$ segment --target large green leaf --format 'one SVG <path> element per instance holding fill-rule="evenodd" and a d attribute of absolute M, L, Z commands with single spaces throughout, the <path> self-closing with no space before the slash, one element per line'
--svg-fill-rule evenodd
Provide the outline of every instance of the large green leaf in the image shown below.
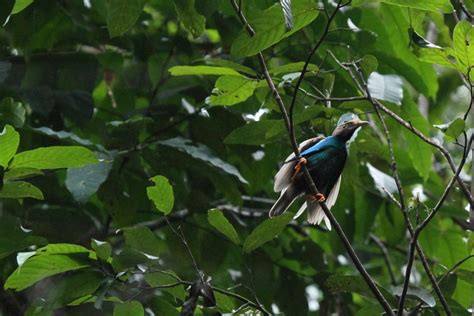
<path fill-rule="evenodd" d="M 23 168 L 46 169 L 55 169 L 81 167 L 87 165 L 94 164 L 98 162 L 93 152 L 83 147 L 75 146 L 53 146 L 51 147 L 44 147 L 19 153 L 13 159 L 10 168 Z"/>
<path fill-rule="evenodd" d="M 174 203 L 174 199 L 173 188 L 170 184 L 168 179 L 163 176 L 155 176 L 149 180 L 154 181 L 154 186 L 150 187 L 147 187 L 147 194 L 149 199 L 152 200 L 155 206 L 158 210 L 162 212 L 166 215 L 172 211 Z"/>
<path fill-rule="evenodd" d="M 470 68 L 474 66 L 474 26 L 470 23 L 466 21 L 460 21 L 456 26 L 453 33 L 453 44 L 456 57 L 458 61 L 458 69 L 464 73 L 467 73 Z"/>
<path fill-rule="evenodd" d="M 195 37 L 199 36 L 204 32 L 206 19 L 196 11 L 195 6 L 195 0 L 175 0 L 174 4 L 178 17 L 185 28 L 187 30 Z"/>
<path fill-rule="evenodd" d="M 122 303 L 116 304 L 113 312 L 113 316 L 144 316 L 144 309 L 141 303 L 137 301 L 130 301 Z"/>
<path fill-rule="evenodd" d="M 301 0 L 293 2 L 293 13 L 294 23 L 292 29 L 287 32 L 283 13 L 279 4 L 275 4 L 263 12 L 255 15 L 249 18 L 249 22 L 257 34 L 251 38 L 244 29 L 233 43 L 231 49 L 232 54 L 237 57 L 241 57 L 254 55 L 279 42 L 283 39 L 290 36 L 317 18 L 319 11 L 316 3 L 309 0 Z"/>
<path fill-rule="evenodd" d="M 251 96 L 252 96 L 258 84 L 258 81 L 230 75 L 219 77 L 215 84 L 215 87 L 212 92 L 212 95 L 206 99 L 206 103 L 210 105 L 228 106 L 240 103 L 246 100 Z"/>
<path fill-rule="evenodd" d="M 8 182 L 4 183 L 3 187 L 0 191 L 0 198 L 11 198 L 15 199 L 28 198 L 32 198 L 40 200 L 45 199 L 40 189 L 30 183 L 21 181 L 16 181 L 14 182 Z"/>
<path fill-rule="evenodd" d="M 34 256 L 26 260 L 26 261 L 22 266 L 17 268 L 7 279 L 5 285 L 5 289 L 12 289 L 19 291 L 29 287 L 39 281 L 47 277 L 73 270 L 84 268 L 89 266 L 88 264 L 77 260 L 65 255 L 57 255 L 43 254 Z"/>
<path fill-rule="evenodd" d="M 280 233 L 293 218 L 294 214 L 289 212 L 288 212 L 280 216 L 266 220 L 254 229 L 251 233 L 246 239 L 244 243 L 243 248 L 244 252 L 248 253 L 256 249 L 265 243 L 271 240 Z"/>
<path fill-rule="evenodd" d="M 119 36 L 123 34 L 133 27 L 136 22 L 140 16 L 144 7 L 146 0 L 109 0 L 108 7 L 107 26 L 111 37 Z"/>
<path fill-rule="evenodd" d="M 31 4 L 33 3 L 33 0 L 16 0 L 12 11 L 11 14 L 15 14 L 19 13 L 26 8 Z"/>
<path fill-rule="evenodd" d="M 432 11 L 436 12 L 451 13 L 455 10 L 449 0 L 428 0 L 424 1 L 402 0 L 378 0 L 378 1 L 403 7 L 413 8 L 415 9 Z"/>
<path fill-rule="evenodd" d="M 256 145 L 261 145 L 270 142 L 274 141 L 276 139 L 267 139 L 266 134 L 276 125 L 281 121 L 275 120 L 260 120 L 262 121 L 250 122 L 232 131 L 223 141 L 227 144 L 233 144 Z"/>
<path fill-rule="evenodd" d="M 16 152 L 20 141 L 20 136 L 11 125 L 6 125 L 3 130 L 0 134 L 0 149 L 1 147 L 0 156 L 0 166 L 6 168 L 9 162 Z"/>
<path fill-rule="evenodd" d="M 237 177 L 242 183 L 248 183 L 246 181 L 235 167 L 225 162 L 216 156 L 207 146 L 200 144 L 194 144 L 189 140 L 185 139 L 181 137 L 178 137 L 170 139 L 164 141 L 160 141 L 159 144 L 172 147 L 184 152 L 188 154 L 194 158 L 201 160 L 208 163 L 213 166 L 220 169 L 225 172 L 229 174 Z"/>
<path fill-rule="evenodd" d="M 221 210 L 217 209 L 212 209 L 208 211 L 208 221 L 210 225 L 211 225 L 221 233 L 231 240 L 233 243 L 238 244 L 240 243 L 240 239 L 237 232 L 233 226 L 224 215 Z"/>
<path fill-rule="evenodd" d="M 225 67 L 205 66 L 175 66 L 170 68 L 169 71 L 172 76 L 177 76 L 198 75 L 225 75 L 242 76 L 240 73 L 233 69 Z"/>

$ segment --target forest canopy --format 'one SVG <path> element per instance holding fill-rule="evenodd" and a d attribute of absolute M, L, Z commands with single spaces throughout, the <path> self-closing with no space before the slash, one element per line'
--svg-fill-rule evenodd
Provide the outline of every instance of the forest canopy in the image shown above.
<path fill-rule="evenodd" d="M 0 315 L 292 315 L 470 315 L 474 307 L 474 196 L 473 135 L 474 0 L 177 0 L 173 1 L 151 0 L 5 0 L 0 3 L 0 204 Z M 281 216 L 267 217 L 279 194 L 274 192 L 274 176 L 290 153 L 300 158 L 299 143 L 320 135 L 330 136 L 335 128 L 356 117 L 369 122 L 351 138 L 336 205 L 329 209 L 323 200 L 319 205 L 332 224 L 310 225 L 305 215 L 293 218 L 304 200 L 298 200 Z M 301 166 L 308 192 L 319 193 L 305 166 Z"/>

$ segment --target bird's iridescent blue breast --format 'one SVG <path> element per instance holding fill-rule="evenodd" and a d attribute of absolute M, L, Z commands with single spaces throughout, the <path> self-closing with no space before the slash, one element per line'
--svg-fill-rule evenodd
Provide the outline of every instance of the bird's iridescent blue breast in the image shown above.
<path fill-rule="evenodd" d="M 338 149 L 346 151 L 346 143 L 338 138 L 338 137 L 333 136 L 329 136 L 311 147 L 303 151 L 300 155 L 304 157 L 309 156 L 324 151 L 330 148 Z"/>

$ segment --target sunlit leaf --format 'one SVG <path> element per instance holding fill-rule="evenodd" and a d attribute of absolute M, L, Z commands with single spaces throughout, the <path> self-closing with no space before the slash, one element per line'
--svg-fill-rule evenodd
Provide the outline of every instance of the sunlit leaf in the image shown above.
<path fill-rule="evenodd" d="M 0 134 L 0 149 L 1 147 L 0 156 L 0 166 L 6 168 L 9 162 L 16 152 L 20 141 L 20 136 L 11 125 L 6 125 L 3 130 Z"/>
<path fill-rule="evenodd" d="M 255 88 L 257 87 L 258 81 L 246 79 L 241 77 L 233 76 L 226 75 L 226 76 L 219 77 L 215 84 L 215 87 L 212 92 L 212 95 L 206 99 L 206 103 L 210 105 L 218 106 L 228 106 L 240 103 L 246 100 L 253 95 Z"/>
<path fill-rule="evenodd" d="M 177 76 L 198 75 L 225 75 L 242 76 L 241 74 L 233 69 L 225 67 L 205 66 L 175 66 L 169 69 L 172 76 Z"/>
<path fill-rule="evenodd" d="M 172 210 L 174 205 L 174 197 L 173 188 L 170 184 L 168 179 L 163 176 L 155 176 L 150 179 L 155 185 L 147 188 L 147 194 L 149 199 L 152 200 L 157 210 L 164 213 L 165 215 L 169 214 Z"/>
<path fill-rule="evenodd" d="M 73 146 L 53 146 L 49 147 L 44 147 L 18 153 L 13 159 L 10 168 L 23 168 L 46 169 L 54 169 L 80 167 L 91 164 L 95 164 L 99 161 L 95 157 L 94 153 L 83 147 Z"/>
<path fill-rule="evenodd" d="M 185 28 L 187 30 L 195 37 L 199 36 L 204 32 L 206 19 L 196 11 L 195 6 L 195 0 L 175 0 L 174 4 L 178 17 Z"/>
<path fill-rule="evenodd" d="M 144 309 L 141 303 L 137 301 L 130 301 L 122 303 L 116 304 L 113 312 L 113 316 L 145 316 Z"/>
<path fill-rule="evenodd" d="M 11 198 L 15 199 L 28 198 L 32 198 L 40 200 L 45 199 L 40 189 L 32 184 L 27 182 L 19 181 L 14 182 L 8 182 L 4 183 L 3 187 L 0 191 L 0 198 Z"/>
<path fill-rule="evenodd" d="M 42 255 L 37 255 L 30 258 L 20 267 L 17 268 L 8 278 L 5 284 L 5 288 L 20 291 L 47 277 L 58 274 L 87 267 L 87 263 L 72 258 L 66 255 L 53 255 L 46 254 Z"/>

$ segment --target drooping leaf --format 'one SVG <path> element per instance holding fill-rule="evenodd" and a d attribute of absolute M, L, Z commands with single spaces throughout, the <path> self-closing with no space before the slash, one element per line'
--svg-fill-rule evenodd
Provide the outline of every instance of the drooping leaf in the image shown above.
<path fill-rule="evenodd" d="M 453 44 L 454 50 L 458 63 L 458 69 L 464 73 L 467 73 L 470 68 L 474 66 L 474 26 L 470 23 L 466 21 L 460 21 L 456 26 L 453 33 Z"/>
<path fill-rule="evenodd" d="M 81 138 L 73 133 L 68 132 L 64 131 L 55 131 L 48 127 L 41 127 L 37 128 L 33 128 L 33 130 L 42 134 L 54 137 L 58 139 L 65 140 L 71 140 L 81 145 L 86 146 L 90 146 L 94 145 L 90 140 L 84 139 Z"/>
<path fill-rule="evenodd" d="M 130 301 L 122 303 L 116 304 L 113 312 L 113 316 L 145 316 L 144 309 L 141 303 L 137 301 Z"/>
<path fill-rule="evenodd" d="M 428 306 L 433 307 L 436 305 L 436 301 L 432 294 L 430 292 L 423 288 L 410 286 L 407 290 L 407 294 L 409 297 L 413 297 L 427 304 Z M 402 286 L 398 286 L 393 289 L 393 294 L 399 296 L 401 295 L 402 291 Z"/>
<path fill-rule="evenodd" d="M 65 183 L 67 188 L 71 193 L 76 201 L 83 203 L 87 201 L 93 194 L 97 192 L 101 185 L 101 184 L 105 182 L 113 165 L 113 157 L 103 154 L 97 153 L 97 155 L 102 161 L 96 164 L 83 166 L 78 168 L 69 168 L 67 171 L 66 179 Z"/>
<path fill-rule="evenodd" d="M 212 209 L 208 211 L 208 222 L 217 230 L 231 240 L 234 244 L 240 244 L 240 240 L 239 236 L 237 232 L 233 226 L 224 215 L 221 210 L 217 209 Z"/>
<path fill-rule="evenodd" d="M 195 37 L 199 36 L 204 32 L 206 19 L 196 11 L 195 6 L 195 0 L 175 0 L 174 5 L 179 19 L 187 31 L 188 31 Z"/>
<path fill-rule="evenodd" d="M 45 199 L 40 189 L 32 184 L 27 182 L 19 181 L 14 182 L 8 182 L 4 183 L 3 187 L 0 191 L 0 198 L 10 198 L 17 199 L 28 198 L 32 198 L 40 200 Z"/>
<path fill-rule="evenodd" d="M 120 36 L 127 32 L 129 29 L 133 27 L 140 16 L 144 7 L 146 0 L 109 0 L 108 7 L 107 26 L 111 37 Z"/>
<path fill-rule="evenodd" d="M 240 103 L 246 100 L 253 95 L 255 88 L 257 87 L 258 81 L 246 79 L 241 77 L 227 75 L 225 76 L 219 77 L 215 84 L 215 87 L 212 92 L 212 95 L 206 99 L 206 103 L 210 105 L 218 106 L 228 106 Z"/>
<path fill-rule="evenodd" d="M 45 254 L 43 255 L 37 255 L 30 258 L 20 267 L 17 268 L 8 278 L 5 284 L 5 288 L 20 291 L 47 277 L 73 270 L 84 268 L 88 266 L 88 264 L 77 260 L 65 255 L 53 255 Z"/>
<path fill-rule="evenodd" d="M 368 88 L 370 92 L 372 97 L 381 100 L 388 101 L 400 105 L 403 99 L 403 83 L 400 77 L 396 75 L 382 75 L 376 72 L 372 72 L 368 79 Z"/>
<path fill-rule="evenodd" d="M 9 125 L 6 125 L 3 130 L 0 134 L 0 149 L 1 147 L 0 156 L 0 166 L 6 169 L 10 160 L 15 154 L 18 148 L 20 137 L 13 127 Z"/>
<path fill-rule="evenodd" d="M 422 10 L 447 13 L 451 13 L 455 10 L 449 0 L 435 0 L 423 1 L 401 0 L 379 0 L 379 1 L 394 5 Z"/>
<path fill-rule="evenodd" d="M 164 141 L 160 141 L 159 144 L 172 147 L 184 152 L 188 154 L 194 158 L 201 160 L 215 167 L 216 167 L 229 174 L 235 176 L 243 183 L 248 183 L 246 181 L 235 167 L 225 162 L 219 158 L 215 156 L 212 152 L 207 146 L 200 144 L 192 144 L 192 142 L 181 137 L 176 137 Z"/>
<path fill-rule="evenodd" d="M 456 118 L 456 119 L 448 123 L 440 125 L 434 125 L 434 126 L 442 131 L 448 136 L 453 139 L 457 139 L 457 138 L 465 129 L 465 121 L 461 118 Z"/>
<path fill-rule="evenodd" d="M 70 254 L 87 253 L 91 253 L 91 250 L 88 249 L 82 246 L 74 244 L 62 243 L 56 243 L 54 244 L 49 244 L 43 247 L 36 250 L 37 255 L 38 254 Z"/>
<path fill-rule="evenodd" d="M 14 127 L 19 128 L 23 127 L 25 121 L 25 117 L 26 111 L 22 104 L 20 102 L 16 102 L 11 98 L 6 98 L 1 101 L 0 106 L 0 122 L 13 125 Z"/>
<path fill-rule="evenodd" d="M 244 243 L 243 248 L 244 252 L 248 253 L 256 249 L 265 243 L 271 240 L 280 233 L 293 218 L 294 214 L 288 212 L 283 215 L 266 220 L 254 229 L 251 233 L 246 239 Z"/>
<path fill-rule="evenodd" d="M 23 168 L 46 169 L 53 169 L 68 168 L 81 167 L 86 165 L 95 164 L 98 162 L 93 152 L 83 147 L 75 146 L 53 146 L 49 147 L 43 147 L 19 153 L 13 159 L 10 168 Z"/>
<path fill-rule="evenodd" d="M 244 29 L 237 39 L 233 42 L 231 50 L 232 54 L 237 57 L 252 56 L 279 42 L 283 39 L 290 36 L 313 21 L 318 15 L 319 11 L 317 6 L 314 2 L 306 0 L 301 0 L 293 3 L 293 14 L 294 22 L 293 27 L 290 31 L 286 31 L 285 23 L 283 13 L 279 4 L 274 5 L 263 12 L 256 15 L 248 20 L 257 34 L 251 38 Z"/>
<path fill-rule="evenodd" d="M 175 66 L 168 69 L 172 76 L 176 76 L 199 75 L 217 75 L 221 76 L 225 75 L 232 76 L 242 76 L 240 73 L 233 69 L 225 67 L 205 66 Z"/>
<path fill-rule="evenodd" d="M 163 176 L 156 176 L 150 179 L 155 185 L 151 187 L 147 187 L 147 194 L 149 199 L 152 200 L 155 206 L 158 210 L 162 212 L 166 215 L 172 211 L 174 203 L 174 199 L 173 188 L 170 184 L 168 179 Z"/>

